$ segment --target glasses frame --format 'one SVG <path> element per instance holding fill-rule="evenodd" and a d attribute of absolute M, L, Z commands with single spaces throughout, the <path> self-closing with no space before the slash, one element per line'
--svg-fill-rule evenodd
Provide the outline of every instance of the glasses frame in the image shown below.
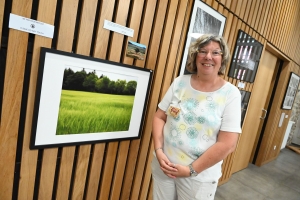
<path fill-rule="evenodd" d="M 215 50 L 211 51 L 204 50 L 198 49 L 197 52 L 198 55 L 202 57 L 206 57 L 208 54 L 210 52 L 212 57 L 216 57 L 224 55 L 222 54 L 224 53 L 220 50 Z M 218 52 L 218 54 L 214 54 L 214 52 Z M 207 53 L 201 52 L 199 51 L 204 51 Z"/>

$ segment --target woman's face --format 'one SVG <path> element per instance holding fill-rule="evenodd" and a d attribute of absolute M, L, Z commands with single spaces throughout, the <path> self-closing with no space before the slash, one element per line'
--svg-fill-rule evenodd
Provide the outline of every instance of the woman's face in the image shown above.
<path fill-rule="evenodd" d="M 218 75 L 218 72 L 221 66 L 222 58 L 222 54 L 220 46 L 218 42 L 211 41 L 211 42 L 202 48 L 200 48 L 198 52 L 196 57 L 196 61 L 197 71 L 198 75 L 202 74 L 203 75 Z"/>

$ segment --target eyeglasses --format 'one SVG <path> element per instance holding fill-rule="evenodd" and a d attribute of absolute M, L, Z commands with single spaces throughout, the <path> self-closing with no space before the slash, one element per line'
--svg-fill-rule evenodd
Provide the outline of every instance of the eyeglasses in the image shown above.
<path fill-rule="evenodd" d="M 207 56 L 208 53 L 211 52 L 212 57 L 215 57 L 223 55 L 222 51 L 215 50 L 213 51 L 209 51 L 202 49 L 198 49 L 198 55 L 202 57 Z"/>

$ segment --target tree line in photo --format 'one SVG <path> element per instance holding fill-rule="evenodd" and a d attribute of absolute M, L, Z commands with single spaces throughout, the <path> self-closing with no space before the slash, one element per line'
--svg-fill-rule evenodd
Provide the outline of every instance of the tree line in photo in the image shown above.
<path fill-rule="evenodd" d="M 69 68 L 64 70 L 64 73 L 62 89 L 67 90 L 85 91 L 92 92 L 104 93 L 108 94 L 127 95 L 135 95 L 135 94 L 137 83 L 136 81 L 131 81 L 121 80 L 119 79 L 116 81 L 111 80 L 106 76 L 102 74 L 100 77 L 97 76 L 95 70 L 92 72 L 87 73 L 84 68 L 80 71 L 75 72 L 71 69 Z"/>

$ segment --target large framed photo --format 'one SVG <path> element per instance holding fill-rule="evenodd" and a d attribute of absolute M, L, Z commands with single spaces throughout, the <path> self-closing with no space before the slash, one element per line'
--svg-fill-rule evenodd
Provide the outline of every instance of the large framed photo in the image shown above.
<path fill-rule="evenodd" d="M 153 71 L 146 69 L 75 54 L 45 48 L 41 48 L 35 104 L 32 127 L 32 134 L 30 148 L 33 149 L 95 143 L 115 140 L 136 139 L 140 137 L 143 122 L 152 78 Z"/>
<path fill-rule="evenodd" d="M 185 68 L 187 60 L 188 53 L 188 49 L 191 43 L 192 43 L 203 34 L 211 34 L 223 36 L 223 33 L 226 21 L 226 17 L 215 10 L 203 2 L 199 0 L 195 0 L 191 17 L 185 45 L 184 54 L 182 59 L 180 71 L 180 75 L 186 74 L 190 74 Z"/>
<path fill-rule="evenodd" d="M 228 74 L 228 77 L 230 77 L 243 81 L 253 83 L 255 79 L 262 52 L 263 48 L 263 45 L 252 37 L 243 31 L 239 29 L 236 42 L 234 50 L 234 54 L 232 57 Z"/>
<path fill-rule="evenodd" d="M 282 109 L 286 109 L 288 110 L 292 109 L 293 104 L 297 93 L 298 91 L 299 82 L 300 78 L 299 76 L 292 72 L 291 73 L 289 79 L 288 86 L 287 86 L 285 94 L 282 105 Z"/>

